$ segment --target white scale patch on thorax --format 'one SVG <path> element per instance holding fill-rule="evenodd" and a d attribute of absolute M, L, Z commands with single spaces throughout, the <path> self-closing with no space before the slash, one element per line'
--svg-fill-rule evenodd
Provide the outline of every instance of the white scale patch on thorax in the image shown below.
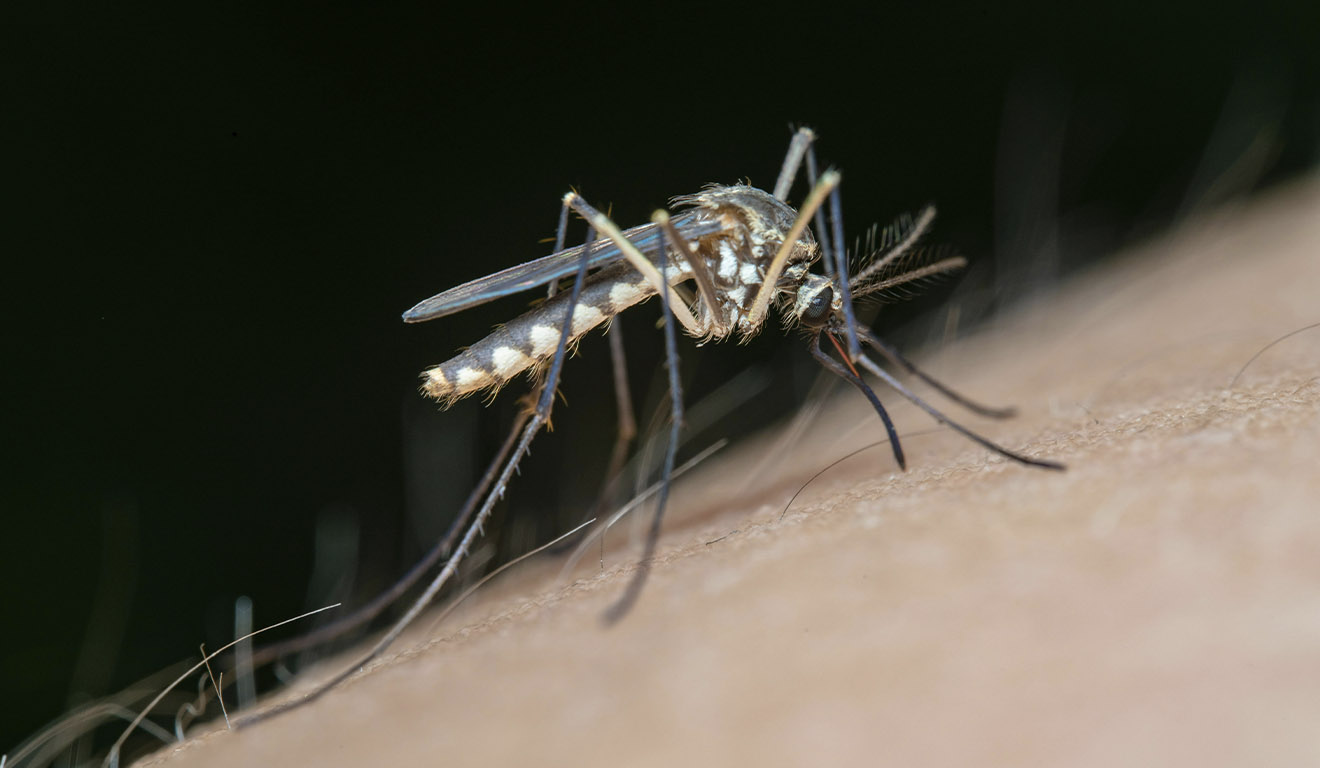
<path fill-rule="evenodd" d="M 723 240 L 719 242 L 720 261 L 717 273 L 720 277 L 726 281 L 732 281 L 738 273 L 739 267 L 739 260 L 733 248 L 732 244 L 727 241 Z"/>
<path fill-rule="evenodd" d="M 671 285 L 678 281 L 691 276 L 691 269 L 687 264 L 671 261 L 666 264 L 665 275 L 666 279 Z"/>

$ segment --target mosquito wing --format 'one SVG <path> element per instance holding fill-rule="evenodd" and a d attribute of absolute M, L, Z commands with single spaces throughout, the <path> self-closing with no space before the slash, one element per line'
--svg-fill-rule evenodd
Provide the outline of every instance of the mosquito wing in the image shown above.
<path fill-rule="evenodd" d="M 449 315 L 498 298 L 531 289 L 574 274 L 579 268 L 583 246 L 577 246 L 467 282 L 422 301 L 403 314 L 403 320 L 411 324 Z M 642 252 L 652 258 L 658 255 L 660 237 L 657 225 L 647 224 L 626 230 L 623 234 Z M 716 221 L 697 222 L 694 212 L 675 216 L 672 222 L 686 238 L 693 240 L 719 231 L 720 227 Z M 601 268 L 622 259 L 622 254 L 613 242 L 598 242 L 594 246 L 588 262 L 588 268 Z"/>

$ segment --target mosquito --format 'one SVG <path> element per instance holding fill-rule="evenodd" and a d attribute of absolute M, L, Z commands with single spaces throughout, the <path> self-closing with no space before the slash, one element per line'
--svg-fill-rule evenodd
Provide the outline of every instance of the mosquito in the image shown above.
<path fill-rule="evenodd" d="M 549 300 L 506 324 L 451 359 L 423 372 L 422 392 L 446 406 L 473 393 L 497 390 L 524 371 L 541 377 L 547 367 L 588 332 L 654 295 L 662 296 L 672 405 L 670 442 L 661 479 L 664 483 L 672 470 L 681 406 L 672 324 L 705 343 L 737 336 L 744 341 L 762 330 L 773 306 L 788 326 L 804 328 L 810 338 L 808 350 L 823 367 L 860 390 L 883 421 L 898 467 L 907 468 L 897 431 L 885 409 L 856 366 L 870 372 L 944 424 L 993 451 L 1022 464 L 1060 470 L 1062 465 L 1012 452 L 961 426 L 915 395 L 862 351 L 863 344 L 973 412 L 992 417 L 1008 417 L 1014 411 L 978 405 L 932 379 L 854 318 L 853 299 L 886 292 L 964 267 L 967 261 L 944 250 L 920 245 L 936 214 L 930 206 L 914 217 L 903 217 L 882 232 L 869 257 L 851 277 L 843 244 L 838 171 L 817 172 L 813 130 L 802 128 L 795 132 L 772 193 L 744 184 L 711 184 L 698 193 L 673 198 L 672 211 L 656 210 L 651 223 L 623 230 L 574 191 L 564 195 L 554 253 L 460 285 L 420 302 L 403 315 L 404 322 L 415 323 L 440 318 L 501 297 L 549 284 L 553 289 Z M 641 563 L 627 593 L 607 614 L 614 617 L 624 614 L 635 599 L 653 552 L 665 503 L 663 487 Z M 583 218 L 608 243 L 563 249 L 569 209 Z M 794 210 L 786 199 L 805 157 L 810 191 L 801 208 Z M 561 280 L 577 273 L 571 293 L 552 292 Z M 822 350 L 821 339 L 828 339 L 839 359 Z M 824 263 L 824 275 L 810 271 L 817 261 Z M 826 209 L 832 226 L 827 235 L 823 220 Z M 504 487 L 497 484 L 491 495 L 502 495 Z M 819 240 L 808 226 L 814 221 Z"/>
<path fill-rule="evenodd" d="M 611 321 L 626 310 L 658 294 L 661 301 L 670 394 L 670 428 L 657 501 L 639 564 L 624 592 L 603 616 L 608 624 L 626 615 L 641 593 L 659 537 L 683 418 L 675 326 L 703 343 L 757 335 L 775 308 L 786 326 L 802 328 L 808 338 L 808 351 L 823 368 L 849 382 L 864 395 L 885 426 L 896 463 L 904 470 L 907 464 L 895 427 L 880 400 L 858 370 L 859 365 L 940 422 L 997 454 L 1025 465 L 1060 471 L 1064 465 L 1011 451 L 965 428 L 920 398 L 863 352 L 863 345 L 971 412 L 999 419 L 1013 415 L 1013 409 L 978 405 L 925 374 L 894 348 L 856 320 L 852 300 L 885 294 L 964 267 L 965 258 L 921 244 L 936 215 L 933 206 L 882 229 L 851 277 L 844 245 L 838 171 L 817 172 L 813 130 L 796 130 L 771 193 L 745 184 L 711 184 L 698 193 L 673 198 L 673 211 L 656 210 L 650 223 L 624 230 L 574 191 L 563 196 L 553 253 L 468 282 L 422 301 L 402 315 L 407 324 L 437 319 L 503 297 L 548 285 L 548 298 L 452 358 L 423 372 L 422 392 L 446 407 L 471 394 L 495 392 L 520 374 L 529 373 L 536 383 L 508 438 L 442 542 L 390 594 L 399 595 L 432 564 L 444 558 L 445 565 L 400 619 L 355 665 L 290 705 L 309 703 L 381 653 L 429 605 L 468 554 L 538 431 L 548 422 L 562 365 L 568 351 L 588 332 Z M 629 440 L 621 348 L 610 333 L 621 416 L 620 445 Z M 584 245 L 564 248 L 570 210 L 590 225 Z M 805 160 L 809 192 L 798 210 L 786 201 Z M 288 708 L 284 705 L 246 720 L 264 719 Z M 571 277 L 571 289 L 561 292 L 559 283 Z M 830 343 L 834 356 L 821 347 L 822 338 Z M 811 271 L 819 261 L 824 274 Z"/>

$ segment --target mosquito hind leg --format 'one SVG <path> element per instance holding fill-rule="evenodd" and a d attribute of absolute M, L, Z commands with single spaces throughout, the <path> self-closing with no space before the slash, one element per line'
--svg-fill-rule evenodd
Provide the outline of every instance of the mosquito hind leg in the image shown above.
<path fill-rule="evenodd" d="M 611 504 L 628 451 L 636 437 L 637 427 L 635 412 L 628 383 L 624 345 L 619 317 L 613 317 L 607 335 L 611 355 L 613 386 L 615 391 L 617 418 L 617 430 L 608 465 L 600 488 L 592 517 L 599 519 L 607 506 Z"/>
<path fill-rule="evenodd" d="M 503 496 L 513 475 L 535 436 L 549 420 L 559 378 L 572 330 L 573 309 L 581 294 L 585 280 L 595 233 L 593 228 L 588 235 L 560 331 L 560 337 L 551 364 L 541 385 L 535 408 L 523 427 L 512 455 L 508 457 L 477 512 L 472 518 L 441 570 L 405 613 L 367 653 L 352 665 L 310 691 L 306 696 L 236 721 L 238 727 L 250 725 L 318 699 L 381 654 L 430 604 L 445 585 L 451 580 L 481 534 L 494 506 Z"/>
<path fill-rule="evenodd" d="M 830 191 L 829 201 L 830 221 L 832 229 L 834 267 L 832 271 L 834 278 L 834 286 L 839 296 L 844 317 L 845 335 L 847 342 L 847 357 L 853 362 L 862 354 L 858 339 L 860 334 L 852 301 L 851 288 L 846 250 L 844 246 L 841 202 L 839 189 L 836 185 Z M 831 252 L 828 245 L 824 245 L 825 249 L 824 258 L 828 264 L 831 257 Z M 820 242 L 826 243 L 825 238 L 821 237 Z M 817 219 L 821 215 L 818 210 Z"/>
<path fill-rule="evenodd" d="M 418 582 L 424 573 L 449 555 L 458 537 L 481 502 L 513 447 L 517 438 L 530 414 L 526 410 L 521 410 L 502 446 L 442 538 L 434 544 L 427 554 L 389 588 L 349 615 L 302 635 L 258 649 L 253 656 L 252 665 L 260 666 L 286 656 L 334 639 L 373 620 Z"/>
<path fill-rule="evenodd" d="M 601 619 L 607 626 L 615 624 L 627 614 L 635 604 L 645 584 L 657 546 L 670 489 L 683 415 L 681 386 L 679 380 L 678 360 L 672 308 L 669 303 L 669 294 L 661 292 L 662 312 L 671 404 L 671 423 L 656 507 L 645 541 L 643 555 L 636 570 L 620 598 L 606 610 Z M 664 229 L 661 229 L 658 267 L 662 274 L 666 266 L 667 252 Z"/>

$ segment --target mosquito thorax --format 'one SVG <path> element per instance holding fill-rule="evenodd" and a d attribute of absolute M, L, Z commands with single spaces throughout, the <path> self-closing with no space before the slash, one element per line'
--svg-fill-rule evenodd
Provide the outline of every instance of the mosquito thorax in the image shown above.
<path fill-rule="evenodd" d="M 763 282 L 766 271 L 797 219 L 797 210 L 769 193 L 748 185 L 711 185 L 699 193 L 673 199 L 677 205 L 694 209 L 702 221 L 718 221 L 718 232 L 699 239 L 693 258 L 703 258 L 712 277 L 720 306 L 715 309 L 720 324 L 727 332 L 736 329 L 745 335 L 757 333 L 760 324 L 748 322 L 748 312 Z M 819 250 L 811 231 L 804 229 L 789 254 L 786 268 L 777 285 L 782 289 L 792 291 L 818 257 Z"/>

